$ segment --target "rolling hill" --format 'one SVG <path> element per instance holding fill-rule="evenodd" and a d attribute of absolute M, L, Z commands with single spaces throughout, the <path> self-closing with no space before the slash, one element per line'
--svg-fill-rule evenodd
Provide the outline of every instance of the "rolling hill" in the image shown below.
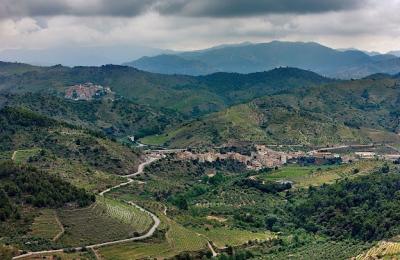
<path fill-rule="evenodd" d="M 360 80 L 355 80 L 336 83 L 304 89 L 295 89 L 277 94 L 256 99 L 251 102 L 234 106 L 227 109 L 184 124 L 179 128 L 161 135 L 144 138 L 142 142 L 152 144 L 162 144 L 173 147 L 223 145 L 242 141 L 272 144 L 296 144 L 329 145 L 343 143 L 399 142 L 399 122 L 400 82 L 398 78 L 380 74 Z"/>
<path fill-rule="evenodd" d="M 117 97 L 123 97 L 139 105 L 149 105 L 155 108 L 168 108 L 182 113 L 188 116 L 195 116 L 214 111 L 218 111 L 231 105 L 247 101 L 257 97 L 292 88 L 316 85 L 333 81 L 308 71 L 291 68 L 281 68 L 266 72 L 248 74 L 226 73 L 219 73 L 198 77 L 175 75 L 163 75 L 141 71 L 130 67 L 110 65 L 98 67 L 76 67 L 72 68 L 60 66 L 44 67 L 29 67 L 25 73 L 21 73 L 22 67 L 24 68 L 28 65 L 23 64 L 7 63 L 0 67 L 0 93 L 23 94 L 30 92 L 57 95 L 63 97 L 67 88 L 72 85 L 88 82 L 110 87 Z"/>
<path fill-rule="evenodd" d="M 7 94 L 2 96 L 5 98 L 4 104 L 12 107 L 22 107 L 57 120 L 61 120 L 72 124 L 81 126 L 96 131 L 100 131 L 109 136 L 120 138 L 120 137 L 133 136 L 136 138 L 159 133 L 165 130 L 167 126 L 173 126 L 183 121 L 183 116 L 179 113 L 169 109 L 163 108 L 155 109 L 149 106 L 137 104 L 127 99 L 121 97 L 113 100 L 109 99 L 98 99 L 90 101 L 76 101 L 53 95 L 44 93 L 26 93 L 24 94 Z"/>
<path fill-rule="evenodd" d="M 162 55 L 151 57 L 145 57 L 124 64 L 148 71 L 153 72 L 171 74 L 203 75 L 212 72 L 228 72 L 249 73 L 270 70 L 277 67 L 287 66 L 310 70 L 323 75 L 342 78 L 363 77 L 376 72 L 383 72 L 390 73 L 394 70 L 399 73 L 400 67 L 397 65 L 387 70 L 385 64 L 374 63 L 378 61 L 382 62 L 396 58 L 396 56 L 390 54 L 382 55 L 369 55 L 361 51 L 355 50 L 346 50 L 342 51 L 333 49 L 313 42 L 288 42 L 275 41 L 267 43 L 232 45 L 227 45 L 198 51 L 184 52 L 171 55 Z M 346 74 L 340 73 L 348 68 L 355 68 L 359 66 L 363 67 L 373 62 L 377 68 L 373 71 L 366 71 L 367 74 L 363 73 Z"/>
<path fill-rule="evenodd" d="M 87 167 L 87 175 L 95 175 L 97 171 L 100 171 L 117 174 L 126 174 L 136 169 L 140 160 L 140 154 L 126 147 L 113 142 L 97 132 L 90 131 L 81 127 L 72 125 L 64 122 L 55 120 L 33 112 L 24 108 L 4 107 L 0 112 L 0 151 L 1 157 L 8 160 L 15 156 L 11 156 L 14 151 L 21 151 L 21 153 L 29 153 L 20 160 L 32 162 L 31 164 L 40 166 L 41 169 L 51 169 L 51 171 L 60 171 L 65 174 L 67 170 L 59 165 L 68 162 L 63 167 L 71 167 L 79 164 Z M 72 173 L 82 175 L 80 171 Z"/>

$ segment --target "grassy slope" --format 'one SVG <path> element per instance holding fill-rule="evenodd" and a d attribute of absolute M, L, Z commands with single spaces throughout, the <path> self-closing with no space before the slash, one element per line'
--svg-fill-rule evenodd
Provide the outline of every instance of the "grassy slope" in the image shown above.
<path fill-rule="evenodd" d="M 139 153 L 119 144 L 107 139 L 94 135 L 87 131 L 64 124 L 30 112 L 26 110 L 6 108 L 0 111 L 0 119 L 2 128 L 0 143 L 2 158 L 10 160 L 15 151 L 15 161 L 19 163 L 27 163 L 59 176 L 76 186 L 96 193 L 107 188 L 115 185 L 124 181 L 123 179 L 117 176 L 134 172 L 136 170 L 140 160 Z"/>
<path fill-rule="evenodd" d="M 323 145 L 343 143 L 395 142 L 399 142 L 398 131 L 399 120 L 398 116 L 400 112 L 398 108 L 399 98 L 400 80 L 387 77 L 379 79 L 368 79 L 335 83 L 330 85 L 305 89 L 296 89 L 288 92 L 257 99 L 249 103 L 235 106 L 220 112 L 212 114 L 201 119 L 185 124 L 181 127 L 161 136 L 143 138 L 143 143 L 163 144 L 175 147 L 210 145 L 218 145 L 238 141 L 264 142 L 271 144 L 302 144 Z"/>

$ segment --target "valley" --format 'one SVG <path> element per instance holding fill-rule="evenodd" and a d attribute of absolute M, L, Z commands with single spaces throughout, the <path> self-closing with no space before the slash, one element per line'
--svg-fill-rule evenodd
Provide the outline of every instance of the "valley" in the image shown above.
<path fill-rule="evenodd" d="M 122 66 L 82 67 L 38 67 L 21 64 L 2 64 L 5 68 L 0 82 L 2 105 L 0 112 L 0 199 L 2 203 L 0 214 L 0 256 L 17 259 L 285 259 L 289 257 L 313 259 L 349 259 L 381 254 L 394 255 L 398 251 L 382 249 L 398 235 L 398 200 L 400 149 L 398 101 L 400 85 L 398 76 L 376 74 L 359 80 L 333 80 L 310 72 L 292 68 L 281 68 L 262 73 L 249 74 L 219 73 L 200 77 L 153 74 Z M 169 95 L 152 94 L 161 90 Z"/>
<path fill-rule="evenodd" d="M 130 0 L 118 1 L 96 0 L 0 0 L 0 260 L 400 260 L 400 15 L 400 0 L 251 0 Z"/>

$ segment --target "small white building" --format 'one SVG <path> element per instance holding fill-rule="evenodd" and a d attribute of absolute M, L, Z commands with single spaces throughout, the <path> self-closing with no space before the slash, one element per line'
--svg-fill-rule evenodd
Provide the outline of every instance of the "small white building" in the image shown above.
<path fill-rule="evenodd" d="M 377 153 L 371 152 L 355 152 L 355 155 L 360 158 L 363 159 L 371 159 L 375 158 L 376 154 Z"/>

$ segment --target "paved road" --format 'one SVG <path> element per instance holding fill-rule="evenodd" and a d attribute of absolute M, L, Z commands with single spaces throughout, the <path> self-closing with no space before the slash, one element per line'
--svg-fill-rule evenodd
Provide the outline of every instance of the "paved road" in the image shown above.
<path fill-rule="evenodd" d="M 142 240 L 151 237 L 154 233 L 160 224 L 160 219 L 156 215 L 149 211 L 130 201 L 127 201 L 128 204 L 135 207 L 144 212 L 150 215 L 154 222 L 153 226 L 143 235 L 136 237 L 101 243 L 85 246 L 87 248 L 92 249 L 101 247 L 111 245 L 129 242 L 133 241 Z M 123 177 L 127 177 L 128 181 L 115 186 L 105 190 L 99 193 L 100 196 L 104 196 L 104 194 L 114 189 L 121 187 L 135 181 L 130 177 L 134 177 L 142 173 L 146 165 L 150 164 L 155 161 L 161 158 L 161 156 L 156 157 L 148 157 L 146 161 L 139 165 L 138 171 L 132 174 L 123 176 Z M 12 259 L 19 259 L 24 258 L 30 256 L 34 256 L 44 254 L 59 253 L 64 251 L 64 249 L 57 249 L 55 250 L 48 250 L 32 252 L 29 252 L 25 254 L 14 257 Z M 82 251 L 83 247 L 72 248 L 77 251 Z"/>

